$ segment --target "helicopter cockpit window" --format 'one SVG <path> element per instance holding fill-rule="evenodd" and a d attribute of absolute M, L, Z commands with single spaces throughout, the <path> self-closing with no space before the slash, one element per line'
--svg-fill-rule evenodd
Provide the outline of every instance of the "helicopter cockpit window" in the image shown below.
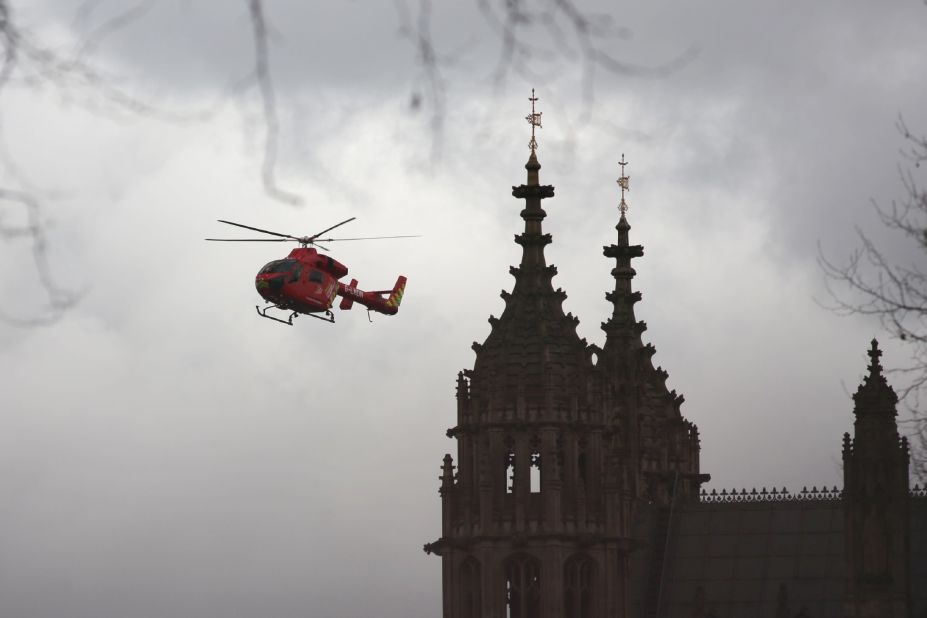
<path fill-rule="evenodd" d="M 285 259 L 271 262 L 265 265 L 261 270 L 259 274 L 287 273 L 299 266 L 297 260 Z"/>
<path fill-rule="evenodd" d="M 309 271 L 308 277 L 308 281 L 321 284 L 323 282 L 324 278 L 321 272 L 317 270 L 313 269 Z"/>

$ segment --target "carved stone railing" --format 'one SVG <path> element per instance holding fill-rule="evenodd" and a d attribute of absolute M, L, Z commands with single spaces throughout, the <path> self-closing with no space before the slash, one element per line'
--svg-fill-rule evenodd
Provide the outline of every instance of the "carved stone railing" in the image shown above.
<path fill-rule="evenodd" d="M 764 486 L 759 492 L 755 487 L 749 491 L 745 489 L 728 491 L 723 489 L 719 492 L 715 490 L 708 492 L 703 489 L 699 497 L 701 503 L 734 503 L 812 501 L 827 501 L 840 500 L 843 491 L 835 487 L 829 489 L 825 486 L 819 489 L 815 486 L 809 489 L 805 487 L 799 492 L 791 492 L 786 488 L 767 490 Z"/>
<path fill-rule="evenodd" d="M 759 491 L 755 488 L 749 491 L 745 489 L 738 490 L 734 489 L 708 492 L 703 489 L 699 497 L 701 503 L 734 503 L 767 502 L 818 501 L 831 501 L 841 499 L 843 492 L 835 486 L 829 490 L 825 485 L 820 488 L 813 486 L 810 490 L 804 486 L 800 492 L 791 492 L 785 488 L 768 490 L 764 487 Z M 916 484 L 910 491 L 910 497 L 915 498 L 927 498 L 927 487 Z"/>

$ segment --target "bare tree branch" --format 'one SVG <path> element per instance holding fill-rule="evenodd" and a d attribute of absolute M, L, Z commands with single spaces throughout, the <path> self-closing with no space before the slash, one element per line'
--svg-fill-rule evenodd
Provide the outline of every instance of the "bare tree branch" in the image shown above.
<path fill-rule="evenodd" d="M 53 89 L 66 100 L 76 99 L 87 110 L 109 116 L 121 112 L 177 123 L 200 122 L 213 117 L 230 93 L 243 91 L 248 82 L 240 80 L 221 95 L 218 101 L 198 110 L 168 110 L 129 93 L 114 76 L 106 74 L 89 59 L 106 38 L 142 18 L 154 5 L 153 0 L 143 0 L 107 19 L 93 29 L 73 55 L 66 55 L 47 46 L 37 37 L 17 25 L 13 19 L 9 0 L 0 0 L 0 96 L 6 87 L 14 83 L 32 90 Z M 5 147 L 0 169 L 19 181 L 20 187 L 0 186 L 0 201 L 25 209 L 28 225 L 21 227 L 0 226 L 0 240 L 9 241 L 28 239 L 31 243 L 31 253 L 39 281 L 47 296 L 46 317 L 22 318 L 0 311 L 0 319 L 16 324 L 29 326 L 51 323 L 80 298 L 79 294 L 61 288 L 54 282 L 48 262 L 48 238 L 43 215 L 44 205 L 35 188 L 29 188 Z M 257 84 L 262 104 L 265 138 L 261 175 L 266 193 L 275 199 L 292 204 L 299 204 L 301 198 L 278 188 L 275 177 L 279 125 L 276 113 L 276 104 L 268 57 L 268 27 L 264 17 L 262 0 L 247 0 L 255 48 L 255 62 L 250 79 Z M 84 2 L 79 9 L 79 19 L 87 19 L 97 8 L 97 2 Z"/>
<path fill-rule="evenodd" d="M 529 8 L 526 0 L 474 0 L 488 25 L 501 36 L 500 56 L 493 76 L 498 88 L 513 70 L 534 83 L 544 83 L 547 71 L 534 68 L 535 61 L 546 65 L 560 58 L 580 66 L 580 80 L 584 103 L 583 117 L 588 117 L 595 98 L 594 88 L 596 71 L 600 68 L 617 75 L 645 78 L 665 77 L 686 65 L 697 55 L 697 48 L 690 47 L 669 62 L 650 67 L 620 60 L 609 51 L 607 43 L 617 39 L 628 39 L 631 32 L 628 28 L 615 25 L 610 15 L 592 13 L 582 10 L 574 0 L 544 0 L 534 3 L 538 8 Z M 531 28 L 543 27 L 551 36 L 534 38 L 553 42 L 558 52 L 552 52 L 538 44 L 532 43 Z"/>
<path fill-rule="evenodd" d="M 144 0 L 109 19 L 96 28 L 83 42 L 76 55 L 76 59 L 81 59 L 92 54 L 108 35 L 118 32 L 147 14 L 154 5 L 154 0 Z"/>
<path fill-rule="evenodd" d="M 0 98 L 10 86 L 32 91 L 51 90 L 67 101 L 75 101 L 86 110 L 113 118 L 122 113 L 173 122 L 197 122 L 213 117 L 230 95 L 241 96 L 255 86 L 260 101 L 263 142 L 261 158 L 261 181 L 266 195 L 288 204 L 301 204 L 301 196 L 280 187 L 277 178 L 280 142 L 277 96 L 271 69 L 269 40 L 271 31 L 264 0 L 245 0 L 254 52 L 253 65 L 245 76 L 232 83 L 216 103 L 197 110 L 169 110 L 133 93 L 133 89 L 96 59 L 96 54 L 110 37 L 142 19 L 158 4 L 152 0 L 137 0 L 91 26 L 88 22 L 100 11 L 100 0 L 86 0 L 80 4 L 75 19 L 90 31 L 70 54 L 60 51 L 13 18 L 10 0 L 0 0 Z M 561 60 L 579 66 L 587 109 L 594 98 L 594 79 L 597 68 L 624 75 L 662 76 L 685 64 L 691 53 L 656 69 L 622 62 L 611 53 L 608 41 L 628 37 L 629 30 L 615 26 L 609 16 L 585 12 L 575 0 L 472 0 L 489 26 L 500 38 L 499 58 L 490 76 L 498 86 L 513 73 L 541 85 L 549 63 Z M 443 71 L 452 64 L 453 55 L 440 53 L 432 31 L 433 0 L 417 0 L 414 16 L 404 0 L 396 0 L 401 34 L 413 45 L 415 62 L 420 70 L 414 81 L 409 104 L 413 111 L 428 109 L 428 125 L 432 137 L 431 160 L 439 160 L 443 146 L 447 82 Z M 46 248 L 48 242 L 41 193 L 22 181 L 13 156 L 5 155 L 0 161 L 0 200 L 26 212 L 26 227 L 2 226 L 0 241 L 11 242 L 28 239 L 32 244 L 32 256 L 53 316 L 74 303 L 79 295 L 60 289 L 51 279 Z M 556 36 L 532 37 L 538 28 Z M 550 50 L 533 40 L 554 41 Z M 2 178 L 18 179 L 11 184 Z"/>
<path fill-rule="evenodd" d="M 431 32 L 431 18 L 432 4 L 430 0 L 419 0 L 416 19 L 413 18 L 406 4 L 400 0 L 396 0 L 395 5 L 399 21 L 399 34 L 412 44 L 415 51 L 415 61 L 421 70 L 412 86 L 412 90 L 409 101 L 409 108 L 415 113 L 427 107 L 431 110 L 428 121 L 431 134 L 431 161 L 438 161 L 443 150 L 444 122 L 446 110 L 446 85 L 439 69 L 442 60 L 436 51 Z"/>
<path fill-rule="evenodd" d="M 0 0 L 0 45 L 3 49 L 0 67 L 0 96 L 12 85 L 21 85 L 32 90 L 55 89 L 67 100 L 75 95 L 89 97 L 84 103 L 87 110 L 96 111 L 89 98 L 100 97 L 115 110 L 177 122 L 203 120 L 218 111 L 218 105 L 191 113 L 165 110 L 131 95 L 116 85 L 114 80 L 90 64 L 86 59 L 105 37 L 141 17 L 151 6 L 151 1 L 147 0 L 105 22 L 94 31 L 73 57 L 67 57 L 43 44 L 27 30 L 18 27 L 13 18 L 9 0 Z M 79 301 L 81 294 L 61 287 L 55 282 L 49 262 L 47 225 L 43 213 L 45 205 L 39 197 L 40 192 L 28 182 L 3 144 L 0 170 L 18 186 L 0 185 L 0 203 L 19 208 L 24 212 L 25 225 L 8 225 L 0 218 L 0 239 L 9 242 L 26 241 L 30 243 L 30 250 L 38 281 L 47 299 L 43 315 L 26 317 L 16 316 L 0 308 L 0 320 L 22 326 L 49 325 Z"/>
<path fill-rule="evenodd" d="M 909 364 L 890 370 L 905 379 L 899 393 L 912 417 L 907 423 L 911 425 L 909 437 L 915 446 L 912 455 L 914 473 L 921 479 L 927 479 L 927 417 L 921 408 L 921 397 L 927 396 L 927 273 L 917 264 L 904 265 L 893 262 L 865 233 L 857 229 L 861 247 L 851 253 L 846 262 L 841 264 L 827 258 L 819 246 L 818 261 L 826 277 L 826 286 L 831 302 L 824 306 L 840 314 L 874 316 L 888 333 L 908 345 L 911 355 Z M 899 202 L 893 202 L 888 209 L 873 204 L 881 223 L 888 229 L 899 233 L 923 253 L 927 254 L 927 192 L 919 187 L 911 169 L 898 169 L 906 196 Z M 917 169 L 927 158 L 927 136 L 913 135 L 900 118 L 896 126 L 906 142 L 901 155 Z"/>
<path fill-rule="evenodd" d="M 14 203 L 24 207 L 27 215 L 27 224 L 17 226 L 6 226 L 0 216 L 0 237 L 9 240 L 27 239 L 31 244 L 31 250 L 39 281 L 47 296 L 47 312 L 46 316 L 24 318 L 9 314 L 6 310 L 0 309 L 0 319 L 22 326 L 46 325 L 52 323 L 79 300 L 79 294 L 62 288 L 54 281 L 48 261 L 46 228 L 41 216 L 41 204 L 33 194 L 4 188 L 0 188 L 0 203 Z"/>
<path fill-rule="evenodd" d="M 302 198 L 296 194 L 280 189 L 276 181 L 276 169 L 279 134 L 279 124 L 277 116 L 275 94 L 269 66 L 268 31 L 264 15 L 262 0 L 247 0 L 252 24 L 252 31 L 255 50 L 255 62 L 254 73 L 258 86 L 262 103 L 265 135 L 262 169 L 262 182 L 268 195 L 279 201 L 294 205 L 302 205 Z"/>

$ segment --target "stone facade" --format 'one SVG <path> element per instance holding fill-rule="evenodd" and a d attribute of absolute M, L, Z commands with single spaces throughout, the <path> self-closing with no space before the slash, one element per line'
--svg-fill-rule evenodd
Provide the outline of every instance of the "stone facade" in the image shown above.
<path fill-rule="evenodd" d="M 482 344 L 474 343 L 475 365 L 457 375 L 457 424 L 446 433 L 457 442 L 457 457 L 445 456 L 441 476 L 442 536 L 424 548 L 442 558 L 443 618 L 808 617 L 920 617 L 927 600 L 911 590 L 927 589 L 925 527 L 914 514 L 927 514 L 922 495 L 910 496 L 907 443 L 897 435 L 894 393 L 885 381 L 873 341 L 869 375 L 855 396 L 855 435 L 844 439 L 845 490 L 708 495 L 699 488 L 709 477 L 699 471 L 699 430 L 679 412 L 684 398 L 666 387 L 667 372 L 651 363 L 656 349 L 641 339 L 647 325 L 635 319 L 634 306 L 642 297 L 632 289 L 632 259 L 643 256 L 643 247 L 630 244 L 626 208 L 621 208 L 616 244 L 604 247 L 604 255 L 614 260 L 614 289 L 606 294 L 614 309 L 602 328 L 607 336 L 601 348 L 577 337 L 578 319 L 561 310 L 566 294 L 551 283 L 557 268 L 546 263 L 543 200 L 554 196 L 554 187 L 539 184 L 540 164 L 532 148 L 525 184 L 513 188 L 513 196 L 524 200 L 524 232 L 514 239 L 523 248 L 520 266 L 509 269 L 516 282 L 511 292 L 502 291 L 505 308 L 500 318 L 490 316 L 491 332 Z"/>

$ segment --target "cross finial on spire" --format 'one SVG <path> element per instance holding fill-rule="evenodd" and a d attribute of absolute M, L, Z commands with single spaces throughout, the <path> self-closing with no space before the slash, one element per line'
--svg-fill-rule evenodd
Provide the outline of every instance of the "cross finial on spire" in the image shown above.
<path fill-rule="evenodd" d="M 621 200 L 619 205 L 619 209 L 622 216 L 625 214 L 629 208 L 625 200 L 625 191 L 629 191 L 629 177 L 625 173 L 625 169 L 626 163 L 624 153 L 622 153 L 622 160 L 618 163 L 621 167 L 621 175 L 617 182 L 621 189 Z"/>
<path fill-rule="evenodd" d="M 542 128 L 541 120 L 542 112 L 535 112 L 535 103 L 538 99 L 535 95 L 535 90 L 532 88 L 532 95 L 529 99 L 532 105 L 532 109 L 530 114 L 526 118 L 532 128 L 531 139 L 529 143 L 529 147 L 533 153 L 538 147 L 535 135 L 535 127 Z"/>

